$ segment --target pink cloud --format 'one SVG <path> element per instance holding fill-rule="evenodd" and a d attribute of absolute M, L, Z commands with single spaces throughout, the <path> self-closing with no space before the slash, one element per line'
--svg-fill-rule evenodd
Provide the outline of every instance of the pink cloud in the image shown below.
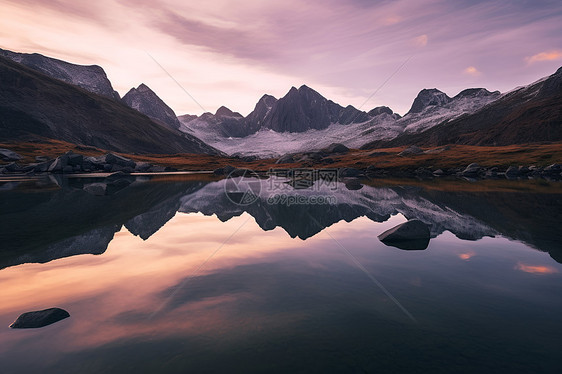
<path fill-rule="evenodd" d="M 562 59 L 562 50 L 550 50 L 552 51 L 541 52 L 532 56 L 528 57 L 526 57 L 526 62 L 527 60 L 528 64 L 532 64 L 536 62 L 547 61 L 551 61 L 558 60 Z"/>
<path fill-rule="evenodd" d="M 469 66 L 463 70 L 463 73 L 473 76 L 479 76 L 482 74 L 477 68 L 473 66 Z"/>
<path fill-rule="evenodd" d="M 428 36 L 425 34 L 423 34 L 413 39 L 414 45 L 418 46 L 419 47 L 425 47 L 428 43 Z"/>

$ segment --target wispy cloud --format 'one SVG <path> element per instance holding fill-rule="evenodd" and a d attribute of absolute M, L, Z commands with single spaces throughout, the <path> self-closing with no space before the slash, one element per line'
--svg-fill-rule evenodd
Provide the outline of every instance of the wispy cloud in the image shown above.
<path fill-rule="evenodd" d="M 418 46 L 419 47 L 425 47 L 428 43 L 428 36 L 425 34 L 418 36 L 413 39 L 414 45 Z"/>
<path fill-rule="evenodd" d="M 541 52 L 526 58 L 525 59 L 529 65 L 537 62 L 546 61 L 550 61 L 561 60 L 562 58 L 562 50 L 549 50 L 551 51 Z"/>
<path fill-rule="evenodd" d="M 308 84 L 340 104 L 359 106 L 408 56 L 416 55 L 376 96 L 373 105 L 387 105 L 399 112 L 406 112 L 420 88 L 436 87 L 453 94 L 465 88 L 476 75 L 485 76 L 487 89 L 508 90 L 552 73 L 555 64 L 562 59 L 562 44 L 562 3 L 544 0 L 529 2 L 505 2 L 426 0 L 322 0 L 270 2 L 257 0 L 189 2 L 177 0 L 99 0 L 95 2 L 78 2 L 70 0 L 6 0 L 0 3 L 0 13 L 3 17 L 0 39 L 0 47 L 18 51 L 43 53 L 78 63 L 99 63 L 107 70 L 115 87 L 122 91 L 142 81 L 150 83 L 177 112 L 199 112 L 186 104 L 189 100 L 178 96 L 167 76 L 163 76 L 149 59 L 142 65 L 145 49 L 164 62 L 174 76 L 193 91 L 204 107 L 212 109 L 225 105 L 247 115 L 263 92 L 280 96 L 292 85 Z M 230 80 L 234 83 L 217 91 L 216 83 Z"/>

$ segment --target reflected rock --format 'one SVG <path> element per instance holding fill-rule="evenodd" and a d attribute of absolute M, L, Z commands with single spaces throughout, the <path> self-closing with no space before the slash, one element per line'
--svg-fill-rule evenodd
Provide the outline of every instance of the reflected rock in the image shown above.
<path fill-rule="evenodd" d="M 106 194 L 107 186 L 105 183 L 91 183 L 86 185 L 83 189 L 88 193 L 95 196 L 102 196 Z"/>
<path fill-rule="evenodd" d="M 16 320 L 16 321 L 9 326 L 14 329 L 39 328 L 44 327 L 50 325 L 66 318 L 70 317 L 70 314 L 65 310 L 58 308 L 50 308 L 44 310 L 38 311 L 34 311 L 21 314 Z"/>
<path fill-rule="evenodd" d="M 427 248 L 430 238 L 430 231 L 428 225 L 417 219 L 413 219 L 396 226 L 384 232 L 378 236 L 380 241 L 387 245 L 407 250 L 423 250 Z"/>
<path fill-rule="evenodd" d="M 285 182 L 287 184 L 291 186 L 292 188 L 296 190 L 309 189 L 314 185 L 314 181 L 312 179 L 304 178 L 294 178 L 289 181 Z"/>
<path fill-rule="evenodd" d="M 384 245 L 390 246 L 404 250 L 424 250 L 428 247 L 430 239 L 429 238 L 425 239 L 406 240 L 392 241 L 383 241 Z"/>
<path fill-rule="evenodd" d="M 8 149 L 2 148 L 0 148 L 0 160 L 7 161 L 17 161 L 23 159 L 23 157 L 15 152 Z"/>
<path fill-rule="evenodd" d="M 549 253 L 550 257 L 557 262 L 561 264 L 562 264 L 562 250 L 551 250 Z"/>

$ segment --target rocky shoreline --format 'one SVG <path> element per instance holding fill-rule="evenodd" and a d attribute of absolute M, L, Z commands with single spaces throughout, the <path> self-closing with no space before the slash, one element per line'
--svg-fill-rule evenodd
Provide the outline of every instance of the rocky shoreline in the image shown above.
<path fill-rule="evenodd" d="M 418 167 L 413 168 L 379 167 L 372 165 L 365 167 L 339 167 L 333 163 L 333 157 L 349 152 L 348 148 L 340 144 L 334 144 L 325 150 L 283 156 L 266 168 L 258 171 L 250 168 L 227 165 L 219 168 L 209 167 L 209 171 L 213 170 L 213 174 L 219 177 L 256 175 L 263 177 L 274 172 L 296 170 L 331 170 L 337 172 L 337 179 L 346 180 L 366 178 L 370 179 L 383 178 L 414 178 L 418 179 L 453 178 L 470 180 L 493 179 L 519 180 L 524 179 L 542 179 L 554 181 L 562 181 L 562 165 L 555 163 L 544 167 L 533 165 L 514 165 L 507 167 L 485 167 L 475 163 L 464 166 L 448 168 Z M 144 173 L 162 173 L 183 171 L 176 168 L 157 165 L 146 162 L 136 161 L 113 153 L 109 153 L 99 156 L 86 156 L 70 151 L 55 158 L 49 158 L 42 156 L 35 157 L 36 162 L 23 164 L 23 157 L 10 150 L 2 148 L 0 152 L 0 158 L 6 164 L 0 164 L 0 175 L 9 176 L 30 176 L 46 174 L 57 174 L 68 175 L 90 173 L 117 173 L 123 174 Z M 244 164 L 252 161 L 238 158 L 239 163 Z"/>
<path fill-rule="evenodd" d="M 111 153 L 96 157 L 83 155 L 69 151 L 62 155 L 53 159 L 48 158 L 41 156 L 36 156 L 36 162 L 24 165 L 17 162 L 24 158 L 14 152 L 2 149 L 2 153 L 4 161 L 12 161 L 5 165 L 0 165 L 0 174 L 17 174 L 32 175 L 44 173 L 69 174 L 84 173 L 108 173 L 121 172 L 126 174 L 135 173 L 147 173 L 170 172 L 178 171 L 177 169 L 169 167 L 165 167 L 144 162 L 137 162 L 127 158 Z"/>

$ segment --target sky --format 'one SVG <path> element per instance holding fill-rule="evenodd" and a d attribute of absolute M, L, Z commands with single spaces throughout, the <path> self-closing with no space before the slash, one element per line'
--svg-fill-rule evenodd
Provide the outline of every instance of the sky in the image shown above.
<path fill-rule="evenodd" d="M 215 112 L 222 104 L 246 116 L 265 92 L 278 98 L 284 96 L 292 86 L 298 87 L 305 84 L 343 106 L 351 105 L 366 111 L 385 104 L 400 114 L 406 113 L 418 92 L 424 88 L 437 88 L 452 96 L 466 88 L 481 87 L 502 92 L 530 83 L 554 72 L 562 65 L 562 1 L 474 1 L 409 0 L 387 1 L 352 0 L 291 0 L 277 1 L 255 0 L 238 1 L 108 0 L 87 1 L 65 0 L 0 0 L 0 47 L 17 52 L 38 53 L 79 64 L 103 66 L 115 89 L 123 96 L 131 88 L 145 82 L 179 115 Z"/>

